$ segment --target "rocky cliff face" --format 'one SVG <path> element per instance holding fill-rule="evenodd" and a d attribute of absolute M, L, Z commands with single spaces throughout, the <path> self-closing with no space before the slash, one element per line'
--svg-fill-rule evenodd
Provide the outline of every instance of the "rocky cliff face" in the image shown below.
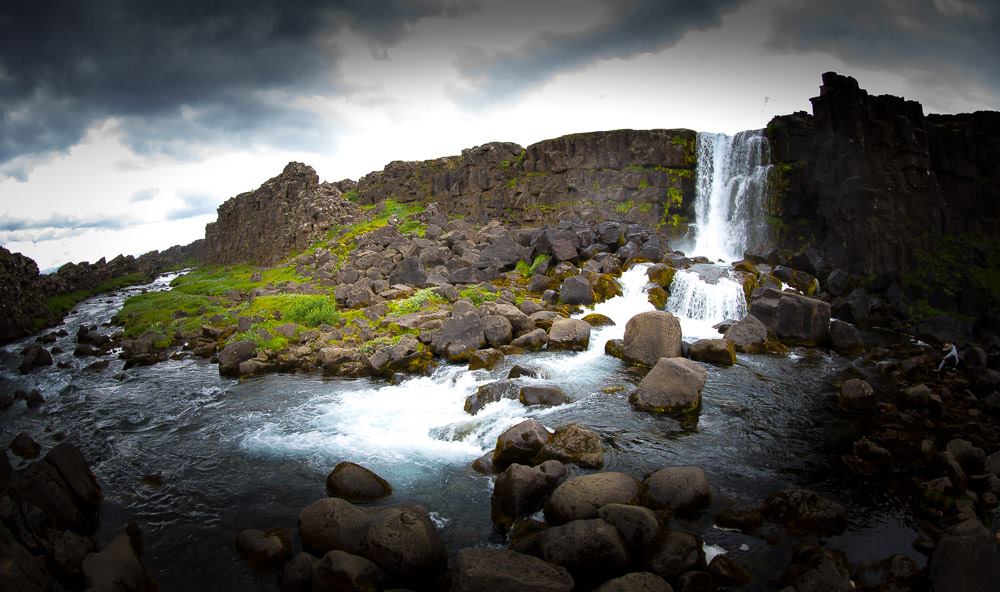
<path fill-rule="evenodd" d="M 792 229 L 785 238 L 797 243 L 801 237 L 818 247 L 830 265 L 861 275 L 898 273 L 911 266 L 916 251 L 932 244 L 946 229 L 947 201 L 934 171 L 928 137 L 928 122 L 919 103 L 891 96 L 871 96 L 852 78 L 826 72 L 819 97 L 812 98 L 813 116 L 801 112 L 773 119 L 767 128 L 775 168 L 772 180 L 784 222 Z"/>
<path fill-rule="evenodd" d="M 0 344 L 30 333 L 32 326 L 32 319 L 45 311 L 38 287 L 39 270 L 33 260 L 18 253 L 13 253 L 0 246 Z"/>
<path fill-rule="evenodd" d="M 529 225 L 553 221 L 570 214 L 591 220 L 617 220 L 640 223 L 683 232 L 694 198 L 694 177 L 696 133 L 690 130 L 618 130 L 575 134 L 536 143 L 525 148 L 513 143 L 492 143 L 464 150 L 461 155 L 420 162 L 392 162 L 383 169 L 359 179 L 357 189 L 361 203 L 375 203 L 388 197 L 402 201 L 437 201 L 444 213 L 480 222 L 496 219 L 509 223 Z"/>
<path fill-rule="evenodd" d="M 207 263 L 224 264 L 250 262 L 266 265 L 272 265 L 291 252 L 304 249 L 334 226 L 352 220 L 359 212 L 358 207 L 343 197 L 343 184 L 321 183 L 314 169 L 301 163 L 288 163 L 281 174 L 267 181 L 256 190 L 238 195 L 219 206 L 217 221 L 206 226 L 204 258 Z"/>

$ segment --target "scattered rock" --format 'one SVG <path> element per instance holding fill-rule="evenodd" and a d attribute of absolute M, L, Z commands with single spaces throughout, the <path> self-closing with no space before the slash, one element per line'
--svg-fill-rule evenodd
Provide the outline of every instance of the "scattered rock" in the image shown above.
<path fill-rule="evenodd" d="M 241 556 L 253 567 L 260 568 L 275 566 L 289 560 L 292 556 L 291 536 L 287 529 L 271 529 L 267 530 L 249 529 L 240 532 L 236 540 L 236 547 Z"/>
<path fill-rule="evenodd" d="M 830 305 L 824 301 L 788 292 L 784 292 L 771 288 L 764 288 L 754 291 L 750 312 L 766 326 L 769 333 L 786 342 L 804 345 L 819 345 L 828 341 L 830 328 Z"/>
<path fill-rule="evenodd" d="M 554 320 L 548 334 L 548 350 L 562 350 L 585 351 L 589 345 L 591 326 L 584 321 L 577 319 L 561 318 Z"/>
<path fill-rule="evenodd" d="M 367 502 L 382 499 L 392 494 L 392 487 L 387 481 L 367 468 L 354 463 L 345 461 L 340 463 L 331 471 L 326 480 L 326 488 L 328 495 L 344 499 L 351 502 Z"/>
<path fill-rule="evenodd" d="M 701 392 L 707 377 L 707 371 L 697 363 L 680 357 L 674 358 L 663 358 L 659 360 L 630 396 L 629 401 L 638 410 L 656 414 L 669 414 L 674 415 L 697 411 L 701 403 Z"/>
<path fill-rule="evenodd" d="M 547 562 L 541 559 L 510 550 L 479 548 L 468 548 L 458 552 L 453 571 L 452 592 L 504 592 L 508 591 L 529 592 L 571 592 L 574 588 L 574 580 L 564 568 Z"/>
<path fill-rule="evenodd" d="M 485 369 L 490 370 L 494 368 L 505 359 L 504 353 L 497 349 L 490 348 L 477 351 L 470 355 L 469 366 L 469 371 L 474 370 Z"/>
<path fill-rule="evenodd" d="M 649 311 L 634 316 L 627 322 L 624 338 L 623 359 L 628 363 L 652 368 L 662 358 L 676 358 L 681 356 L 681 329 L 679 321 L 669 312 L 659 311 Z"/>
<path fill-rule="evenodd" d="M 547 460 L 556 460 L 566 463 L 571 463 L 586 468 L 601 468 L 604 463 L 604 452 L 600 437 L 597 433 L 574 423 L 557 428 L 540 450 L 535 458 L 536 463 Z"/>
<path fill-rule="evenodd" d="M 521 388 L 518 397 L 521 403 L 527 406 L 535 405 L 550 406 L 561 405 L 572 401 L 560 387 L 553 385 L 526 385 Z"/>
<path fill-rule="evenodd" d="M 53 361 L 51 354 L 43 347 L 37 344 L 30 344 L 23 351 L 23 356 L 19 368 L 20 374 L 27 374 L 36 368 L 52 365 Z"/>
<path fill-rule="evenodd" d="M 445 548 L 426 510 L 419 507 L 390 507 L 382 510 L 374 516 L 363 542 L 365 550 L 364 555 L 390 574 L 404 581 L 416 584 L 433 581 L 444 570 L 447 560 Z"/>
<path fill-rule="evenodd" d="M 768 338 L 768 328 L 758 319 L 752 315 L 747 316 L 731 325 L 725 332 L 724 338 L 733 344 L 737 351 L 743 353 L 764 353 Z"/>
<path fill-rule="evenodd" d="M 545 521 L 556 526 L 573 520 L 597 518 L 600 507 L 614 503 L 634 505 L 639 502 L 640 483 L 632 477 L 619 472 L 604 472 L 574 477 L 566 481 L 556 488 L 544 506 Z"/>
<path fill-rule="evenodd" d="M 863 351 L 864 345 L 859 331 L 854 325 L 837 319 L 830 320 L 830 337 L 831 347 L 838 353 L 846 356 L 855 355 Z"/>
<path fill-rule="evenodd" d="M 474 352 L 485 347 L 486 343 L 482 322 L 479 316 L 471 314 L 456 318 L 452 318 L 444 322 L 441 328 L 433 337 L 432 348 L 436 354 L 452 362 L 468 362 Z"/>
<path fill-rule="evenodd" d="M 641 555 L 653 541 L 659 532 L 659 522 L 655 513 L 648 508 L 640 506 L 613 503 L 605 505 L 598 510 L 598 517 L 616 528 L 632 553 Z"/>
<path fill-rule="evenodd" d="M 595 300 L 595 294 L 593 289 L 587 279 L 582 276 L 572 276 L 565 279 L 562 283 L 559 290 L 559 299 L 561 303 L 571 305 L 583 305 L 588 306 L 594 304 Z"/>
<path fill-rule="evenodd" d="M 667 467 L 654 472 L 644 480 L 643 504 L 654 509 L 670 509 L 679 514 L 686 514 L 699 511 L 705 508 L 712 502 L 712 490 L 703 470 L 699 467 L 689 466 Z"/>
<path fill-rule="evenodd" d="M 520 365 L 515 365 L 509 370 L 507 378 L 512 379 L 524 377 L 536 378 L 541 379 L 545 378 L 544 374 L 541 370 Z"/>
<path fill-rule="evenodd" d="M 630 558 L 625 542 L 615 527 L 598 518 L 572 521 L 560 526 L 549 528 L 542 536 L 541 548 L 545 560 L 567 569 L 577 584 L 583 586 L 603 581 L 622 574 L 627 570 Z"/>
<path fill-rule="evenodd" d="M 491 516 L 493 523 L 500 532 L 507 532 L 517 518 L 529 515 L 541 509 L 546 496 L 557 484 L 565 470 L 560 463 L 552 460 L 536 468 L 516 463 L 512 464 L 496 478 L 491 499 Z"/>
<path fill-rule="evenodd" d="M 703 568 L 706 566 L 702 542 L 695 536 L 688 533 L 676 531 L 669 531 L 655 541 L 648 560 L 648 567 L 650 571 L 668 580 L 672 579 L 686 571 Z"/>
<path fill-rule="evenodd" d="M 321 559 L 310 562 L 311 568 L 310 580 L 311 590 L 315 592 L 331 592 L 344 590 L 359 591 L 375 591 L 384 589 L 387 577 L 385 573 L 374 563 L 363 557 L 337 550 L 333 550 L 325 554 Z"/>
<path fill-rule="evenodd" d="M 83 570 L 88 590 L 99 591 L 123 591 L 134 592 L 156 590 L 156 586 L 135 552 L 127 535 L 118 535 L 102 551 L 87 555 L 83 562 Z"/>
<path fill-rule="evenodd" d="M 869 412 L 875 408 L 875 400 L 874 391 L 870 384 L 863 380 L 859 379 L 849 379 L 843 383 L 837 397 L 839 407 L 845 411 L 855 413 Z"/>
<path fill-rule="evenodd" d="M 480 410 L 488 404 L 500 401 L 502 399 L 514 399 L 518 397 L 519 393 L 519 388 L 518 384 L 509 379 L 494 382 L 483 385 L 477 388 L 475 392 L 467 397 L 464 406 L 465 412 L 473 415 L 477 414 Z"/>
<path fill-rule="evenodd" d="M 615 322 L 611 318 L 599 313 L 591 313 L 584 316 L 582 319 L 593 327 L 598 327 L 615 326 Z"/>
<path fill-rule="evenodd" d="M 19 432 L 9 446 L 11 452 L 17 456 L 27 460 L 35 459 L 39 456 L 41 449 L 40 445 L 25 432 Z"/>
<path fill-rule="evenodd" d="M 298 527 L 299 537 L 305 550 L 321 555 L 333 550 L 340 550 L 355 554 L 362 554 L 364 550 L 364 540 L 373 516 L 373 510 L 356 506 L 345 500 L 338 498 L 323 498 L 307 506 L 298 516 Z"/>
<path fill-rule="evenodd" d="M 527 351 L 539 351 L 545 347 L 549 340 L 549 336 L 543 328 L 538 328 L 512 340 L 511 345 Z"/>
<path fill-rule="evenodd" d="M 673 592 L 673 588 L 662 578 L 655 574 L 647 572 L 634 572 L 608 581 L 596 589 L 595 592 Z"/>
<path fill-rule="evenodd" d="M 805 489 L 790 488 L 770 495 L 761 506 L 761 514 L 767 520 L 781 525 L 792 533 L 821 536 L 833 536 L 843 533 L 847 526 L 847 513 L 844 506 L 829 498 Z"/>
<path fill-rule="evenodd" d="M 720 366 L 730 366 L 736 363 L 736 352 L 734 343 L 724 338 L 722 339 L 703 339 L 696 341 L 690 346 L 689 355 L 692 360 L 704 362 Z"/>
<path fill-rule="evenodd" d="M 529 465 L 548 440 L 550 435 L 547 429 L 541 423 L 536 420 L 529 419 L 509 428 L 498 437 L 496 446 L 493 455 L 493 463 L 497 470 L 502 470 L 514 462 Z"/>
<path fill-rule="evenodd" d="M 235 377 L 239 375 L 239 365 L 244 362 L 252 358 L 256 352 L 256 345 L 254 341 L 248 340 L 244 340 L 227 345 L 218 353 L 219 367 L 219 371 L 221 375 Z"/>

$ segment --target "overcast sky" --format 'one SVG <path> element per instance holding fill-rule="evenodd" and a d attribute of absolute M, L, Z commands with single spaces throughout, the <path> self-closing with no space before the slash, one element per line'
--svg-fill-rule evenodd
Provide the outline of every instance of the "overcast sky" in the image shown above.
<path fill-rule="evenodd" d="M 434 158 L 490 141 L 532 142 L 572 132 L 624 128 L 685 128 L 729 132 L 763 127 L 772 116 L 808 109 L 825 70 L 854 75 L 869 92 L 897 94 L 923 103 L 925 112 L 959 112 L 1000 107 L 1000 4 L 994 0 L 704 0 L 505 0 L 379 0 L 315 1 L 7 0 L 0 15 L 0 244 L 36 259 L 43 270 L 63 263 L 159 249 L 201 238 L 219 203 L 276 175 L 292 159 L 314 166 L 323 180 L 355 179 L 392 161 Z"/>

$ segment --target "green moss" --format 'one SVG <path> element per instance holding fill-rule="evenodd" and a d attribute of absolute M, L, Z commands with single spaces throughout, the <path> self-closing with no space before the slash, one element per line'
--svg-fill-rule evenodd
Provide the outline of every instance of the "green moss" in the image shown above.
<path fill-rule="evenodd" d="M 634 203 L 631 199 L 617 205 L 615 209 L 617 213 L 622 214 L 627 214 L 634 208 Z"/>
<path fill-rule="evenodd" d="M 352 202 L 357 202 L 359 199 L 359 192 L 356 190 L 350 190 L 343 194 L 344 198 Z"/>
<path fill-rule="evenodd" d="M 435 288 L 424 288 L 416 292 L 411 296 L 407 298 L 395 301 L 389 303 L 390 316 L 398 316 L 417 312 L 428 305 L 441 304 L 446 304 L 447 300 L 439 294 Z"/>
<path fill-rule="evenodd" d="M 508 188 L 512 189 L 516 188 L 518 183 L 519 179 L 518 177 L 512 177 L 506 184 Z"/>
<path fill-rule="evenodd" d="M 530 278 L 537 272 L 538 267 L 551 259 L 550 255 L 540 254 L 534 258 L 533 262 L 529 265 L 526 261 L 518 261 L 515 270 L 525 278 Z"/>
<path fill-rule="evenodd" d="M 651 186 L 649 181 L 646 179 L 641 179 L 638 185 L 638 189 L 641 190 L 647 189 Z"/>
<path fill-rule="evenodd" d="M 680 208 L 683 204 L 683 195 L 680 189 L 676 187 L 671 187 L 666 190 L 666 202 L 668 208 Z"/>
<path fill-rule="evenodd" d="M 225 309 L 217 303 L 215 299 L 206 295 L 190 294 L 173 291 L 151 292 L 134 296 L 126 300 L 121 311 L 115 317 L 115 321 L 124 325 L 126 337 L 135 338 L 149 330 L 172 337 L 176 332 L 189 333 L 198 331 L 206 318 L 225 313 Z"/>
<path fill-rule="evenodd" d="M 649 202 L 644 202 L 638 206 L 638 212 L 643 215 L 647 215 L 651 212 L 653 208 L 653 204 Z"/>
<path fill-rule="evenodd" d="M 494 292 L 490 292 L 478 286 L 469 286 L 459 291 L 460 298 L 467 300 L 478 306 L 487 301 L 495 301 L 499 296 L 499 294 Z"/>

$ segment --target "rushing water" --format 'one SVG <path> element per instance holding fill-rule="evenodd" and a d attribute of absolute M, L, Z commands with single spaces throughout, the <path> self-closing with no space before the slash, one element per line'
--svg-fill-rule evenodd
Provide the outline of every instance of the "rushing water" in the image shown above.
<path fill-rule="evenodd" d="M 747 315 L 747 303 L 742 285 L 724 275 L 729 269 L 721 266 L 709 265 L 697 265 L 688 270 L 677 270 L 670 287 L 670 296 L 665 308 L 679 318 L 681 322 L 683 335 L 686 339 L 717 338 L 720 334 L 713 326 L 725 320 L 739 320 Z"/>
<path fill-rule="evenodd" d="M 697 137 L 697 164 L 695 214 L 695 243 L 692 252 L 716 260 L 733 261 L 741 258 L 746 249 L 764 246 L 768 237 L 768 226 L 765 218 L 768 174 L 770 169 L 768 144 L 764 129 L 740 132 L 733 136 L 720 133 L 699 133 Z"/>
<path fill-rule="evenodd" d="M 493 531 L 489 516 L 491 480 L 472 471 L 470 462 L 491 448 L 500 432 L 523 418 L 534 417 L 551 427 L 574 421 L 598 431 L 606 444 L 608 468 L 640 477 L 663 466 L 694 464 L 705 468 L 716 490 L 716 502 L 698 521 L 679 525 L 702 533 L 711 552 L 727 552 L 752 567 L 760 587 L 788 563 L 789 547 L 710 527 L 711 513 L 735 498 L 754 504 L 776 489 L 792 485 L 809 486 L 839 498 L 851 508 L 851 531 L 831 542 L 857 560 L 878 559 L 895 552 L 914 555 L 908 546 L 914 536 L 895 501 L 841 473 L 831 451 L 843 432 L 838 416 L 827 409 L 831 384 L 852 362 L 834 354 L 807 350 L 790 357 L 741 356 L 736 367 L 709 368 L 700 420 L 693 431 L 668 418 L 634 412 L 626 401 L 637 380 L 616 359 L 603 355 L 605 341 L 623 335 L 625 322 L 635 313 L 652 309 L 645 296 L 645 269 L 640 265 L 622 275 L 623 295 L 595 307 L 618 325 L 595 330 L 588 352 L 550 352 L 510 357 L 495 371 L 474 371 L 446 364 L 430 375 L 391 386 L 379 381 L 326 379 L 311 376 L 271 375 L 239 381 L 218 376 L 217 366 L 190 357 L 125 371 L 117 358 L 102 372 L 83 369 L 93 360 L 72 357 L 76 327 L 106 322 L 135 288 L 83 302 L 63 325 L 70 334 L 55 343 L 67 352 L 53 356 L 66 367 L 43 368 L 23 378 L 17 374 L 18 352 L 29 340 L 0 349 L 0 388 L 41 388 L 47 402 L 38 410 L 28 410 L 20 402 L 3 415 L 0 441 L 9 442 L 18 431 L 27 431 L 47 449 L 58 431 L 83 449 L 106 495 L 100 539 L 106 542 L 130 520 L 136 520 L 145 532 L 147 564 L 164 590 L 274 590 L 274 573 L 254 573 L 237 557 L 232 541 L 243 528 L 281 526 L 294 528 L 299 510 L 324 494 L 324 477 L 337 462 L 348 459 L 371 467 L 392 482 L 396 492 L 386 503 L 417 502 L 432 511 L 449 549 L 504 542 Z M 572 397 L 574 403 L 546 409 L 524 407 L 512 399 L 490 404 L 474 417 L 462 412 L 463 400 L 478 386 L 503 377 L 515 362 L 539 368 Z M 160 474 L 162 486 L 143 483 L 143 475 Z M 163 289 L 166 278 L 149 288 Z"/>

